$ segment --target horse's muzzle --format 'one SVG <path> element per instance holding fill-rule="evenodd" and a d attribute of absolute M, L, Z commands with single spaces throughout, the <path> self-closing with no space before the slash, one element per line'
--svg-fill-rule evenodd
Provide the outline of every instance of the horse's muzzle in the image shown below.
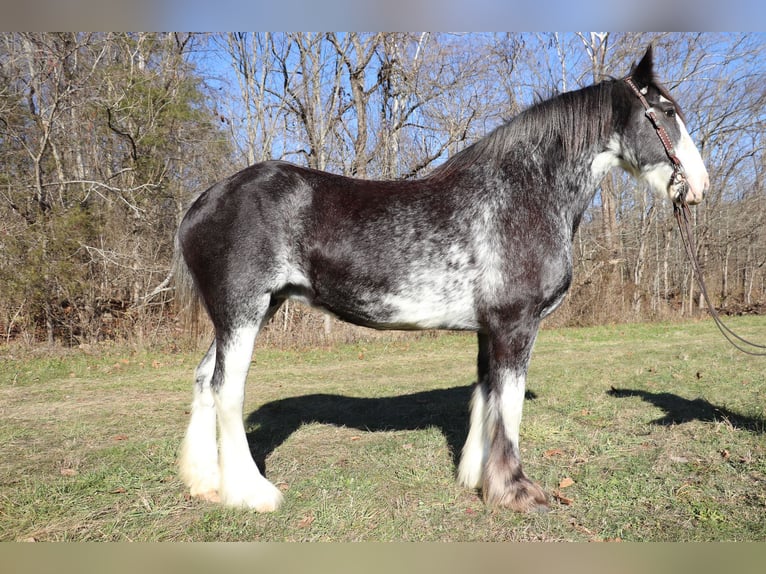
<path fill-rule="evenodd" d="M 696 205 L 703 201 L 705 194 L 709 187 L 709 178 L 706 172 L 703 177 L 697 179 L 700 181 L 691 181 L 683 174 L 679 174 L 671 184 L 671 191 L 670 196 L 675 204 L 681 204 L 683 200 L 689 205 Z"/>

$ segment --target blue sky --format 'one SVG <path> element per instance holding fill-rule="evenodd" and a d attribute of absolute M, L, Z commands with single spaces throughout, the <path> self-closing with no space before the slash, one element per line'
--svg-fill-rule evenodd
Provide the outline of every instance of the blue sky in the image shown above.
<path fill-rule="evenodd" d="M 39 30 L 148 31 L 187 30 L 204 31 L 233 29 L 280 30 L 318 30 L 322 29 L 372 31 L 438 30 L 489 31 L 593 28 L 627 30 L 701 30 L 756 31 L 766 29 L 766 9 L 760 0 L 644 0 L 640 1 L 602 0 L 538 0 L 534 2 L 518 0 L 354 0 L 215 0 L 133 0 L 129 2 L 114 0 L 24 0 L 4 10 L 3 23 L 6 30 Z"/>

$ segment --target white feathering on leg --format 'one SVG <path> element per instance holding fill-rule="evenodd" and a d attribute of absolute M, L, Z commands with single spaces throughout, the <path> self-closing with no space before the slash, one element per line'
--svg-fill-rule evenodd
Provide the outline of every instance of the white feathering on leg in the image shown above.
<path fill-rule="evenodd" d="M 468 488 L 478 488 L 482 486 L 484 468 L 489 449 L 489 439 L 487 431 L 491 421 L 486 420 L 489 415 L 486 398 L 482 385 L 476 384 L 471 401 L 471 409 L 469 433 L 462 451 L 461 459 L 458 470 L 458 483 Z"/>
<path fill-rule="evenodd" d="M 282 492 L 262 476 L 252 458 L 243 423 L 244 387 L 257 331 L 255 327 L 239 328 L 233 332 L 225 352 L 223 369 L 224 379 L 215 393 L 215 397 L 220 433 L 220 443 L 221 501 L 228 506 L 245 507 L 261 512 L 275 511 L 283 500 Z"/>
<path fill-rule="evenodd" d="M 196 380 L 189 424 L 180 450 L 179 467 L 181 478 L 190 489 L 190 494 L 214 501 L 218 500 L 218 490 L 220 486 L 220 478 L 216 437 L 216 419 L 215 404 L 210 386 L 215 360 L 215 345 L 214 343 L 196 370 Z"/>

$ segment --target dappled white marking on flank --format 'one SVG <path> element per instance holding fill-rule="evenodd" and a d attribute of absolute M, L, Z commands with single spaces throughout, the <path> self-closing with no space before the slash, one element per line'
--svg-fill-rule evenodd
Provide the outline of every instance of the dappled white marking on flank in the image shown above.
<path fill-rule="evenodd" d="M 221 475 L 220 496 L 222 502 L 228 506 L 246 507 L 261 512 L 277 510 L 282 501 L 282 493 L 261 474 L 252 458 L 243 423 L 243 413 L 245 381 L 250 364 L 257 327 L 245 327 L 234 331 L 224 353 L 224 379 L 218 389 L 214 392 L 220 432 L 220 471 Z"/>
<path fill-rule="evenodd" d="M 476 328 L 477 324 L 473 296 L 469 290 L 460 290 L 449 294 L 443 298 L 432 294 L 423 297 L 400 295 L 388 295 L 383 298 L 383 304 L 393 310 L 388 322 L 394 325 L 404 325 L 421 329 L 469 329 Z M 427 291 L 420 292 L 416 291 L 413 295 L 426 294 Z"/>
<path fill-rule="evenodd" d="M 471 401 L 470 424 L 468 436 L 464 445 L 458 470 L 458 483 L 468 488 L 478 488 L 482 486 L 484 466 L 488 457 L 490 445 L 487 427 L 495 421 L 487 421 L 488 412 L 486 398 L 482 386 L 477 384 L 474 389 Z"/>
<path fill-rule="evenodd" d="M 406 288 L 383 296 L 382 303 L 391 310 L 389 323 L 413 326 L 422 329 L 438 328 L 457 329 L 474 329 L 478 326 L 473 287 L 476 276 L 470 267 L 468 254 L 456 246 L 451 246 L 443 260 L 414 266 L 405 282 Z"/>
<path fill-rule="evenodd" d="M 189 424 L 179 453 L 179 469 L 182 480 L 190 489 L 190 494 L 212 500 L 216 499 L 220 483 L 220 478 L 216 437 L 216 421 L 215 404 L 210 385 L 215 362 L 215 346 L 213 345 L 196 370 L 196 380 Z"/>

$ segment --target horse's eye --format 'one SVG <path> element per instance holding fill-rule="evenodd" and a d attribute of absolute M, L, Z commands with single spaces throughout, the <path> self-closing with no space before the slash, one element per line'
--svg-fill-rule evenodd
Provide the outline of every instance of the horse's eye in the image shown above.
<path fill-rule="evenodd" d="M 664 111 L 666 117 L 670 118 L 674 118 L 676 116 L 676 112 L 674 108 L 669 108 Z"/>

